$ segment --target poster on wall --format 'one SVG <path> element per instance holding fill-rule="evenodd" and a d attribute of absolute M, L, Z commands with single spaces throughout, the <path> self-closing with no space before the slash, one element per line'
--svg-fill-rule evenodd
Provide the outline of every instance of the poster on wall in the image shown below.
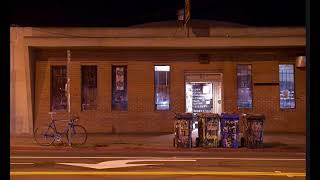
<path fill-rule="evenodd" d="M 112 69 L 112 110 L 127 110 L 127 73 L 127 67 L 125 66 L 113 66 Z"/>
<path fill-rule="evenodd" d="M 116 90 L 124 90 L 124 68 L 122 67 L 117 67 L 116 70 Z"/>
<path fill-rule="evenodd" d="M 211 112 L 213 106 L 212 97 L 212 84 L 199 83 L 197 84 L 193 84 L 192 87 L 192 105 L 193 111 L 194 113 L 203 112 Z"/>

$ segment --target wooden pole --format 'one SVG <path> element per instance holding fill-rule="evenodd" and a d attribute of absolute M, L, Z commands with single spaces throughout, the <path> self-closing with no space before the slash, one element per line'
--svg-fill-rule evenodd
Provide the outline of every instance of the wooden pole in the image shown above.
<path fill-rule="evenodd" d="M 191 6 L 190 2 L 191 4 L 190 0 L 185 0 L 185 3 L 184 16 L 185 29 L 187 30 L 187 37 L 189 37 L 189 23 L 191 16 L 190 7 Z"/>
<path fill-rule="evenodd" d="M 67 50 L 67 89 L 66 87 L 67 93 L 67 101 L 68 115 L 68 119 L 70 122 L 70 114 L 71 110 L 69 109 L 71 109 L 70 104 L 71 106 L 70 91 L 70 71 L 71 55 L 71 51 L 69 50 Z M 71 146 L 71 130 L 69 125 L 68 136 L 68 145 Z"/>

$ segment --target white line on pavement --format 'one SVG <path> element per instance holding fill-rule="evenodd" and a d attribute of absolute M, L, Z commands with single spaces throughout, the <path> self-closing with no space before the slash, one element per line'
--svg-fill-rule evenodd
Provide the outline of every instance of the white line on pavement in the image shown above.
<path fill-rule="evenodd" d="M 24 165 L 35 164 L 33 163 L 11 163 L 9 164 L 16 165 Z"/>
<path fill-rule="evenodd" d="M 129 167 L 146 166 L 153 165 L 164 165 L 162 164 L 129 164 L 127 163 L 138 162 L 145 162 L 149 161 L 158 162 L 167 162 L 165 161 L 172 162 L 179 162 L 191 161 L 195 162 L 197 160 L 183 159 L 140 159 L 138 160 L 118 160 L 106 161 L 94 164 L 90 163 L 91 164 L 83 163 L 57 163 L 59 164 L 72 166 L 87 167 L 87 168 L 100 169 L 116 168 Z"/>
<path fill-rule="evenodd" d="M 292 158 L 236 158 L 216 157 L 111 157 L 106 156 L 100 157 L 102 156 L 90 157 L 77 157 L 73 156 L 65 157 L 56 157 L 52 156 L 44 157 L 35 157 L 29 156 L 31 157 L 23 156 L 14 156 L 9 158 L 14 159 L 165 159 L 163 158 L 170 159 L 184 159 L 189 158 L 187 159 L 206 160 L 236 160 L 255 161 L 304 161 L 307 159 L 303 158 L 298 159 Z"/>

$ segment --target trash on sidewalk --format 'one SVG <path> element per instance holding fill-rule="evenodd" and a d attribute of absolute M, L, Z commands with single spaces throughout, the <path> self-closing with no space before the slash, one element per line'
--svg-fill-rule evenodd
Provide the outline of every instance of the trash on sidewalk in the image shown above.
<path fill-rule="evenodd" d="M 222 147 L 225 147 L 230 148 L 230 147 L 234 148 L 238 148 L 238 144 L 239 128 L 239 115 L 234 113 L 221 113 L 221 139 Z"/>
<path fill-rule="evenodd" d="M 174 135 L 175 133 L 174 140 L 174 144 L 173 142 L 174 147 L 192 148 L 192 135 L 191 130 L 192 132 L 192 126 L 193 114 L 191 113 L 177 113 L 175 118 L 174 127 Z"/>

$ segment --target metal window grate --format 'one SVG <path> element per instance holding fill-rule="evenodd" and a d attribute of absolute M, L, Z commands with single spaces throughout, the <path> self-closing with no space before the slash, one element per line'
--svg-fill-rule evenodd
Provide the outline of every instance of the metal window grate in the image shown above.
<path fill-rule="evenodd" d="M 294 79 L 294 65 L 290 64 L 280 64 L 279 67 L 279 78 L 280 84 L 279 82 L 280 88 L 280 108 L 295 108 L 295 104 Z"/>
<path fill-rule="evenodd" d="M 84 110 L 96 110 L 97 105 L 96 101 L 97 91 L 97 66 L 81 66 L 82 79 L 81 84 L 81 102 L 82 106 L 81 109 Z"/>
<path fill-rule="evenodd" d="M 239 64 L 241 65 L 237 65 L 237 87 L 238 101 L 237 99 L 238 108 L 252 108 L 252 83 L 251 69 L 251 65 Z"/>
<path fill-rule="evenodd" d="M 51 103 L 51 111 L 63 111 L 67 110 L 67 99 L 66 92 L 67 74 L 67 70 L 66 66 L 51 66 L 51 99 L 50 97 Z"/>

